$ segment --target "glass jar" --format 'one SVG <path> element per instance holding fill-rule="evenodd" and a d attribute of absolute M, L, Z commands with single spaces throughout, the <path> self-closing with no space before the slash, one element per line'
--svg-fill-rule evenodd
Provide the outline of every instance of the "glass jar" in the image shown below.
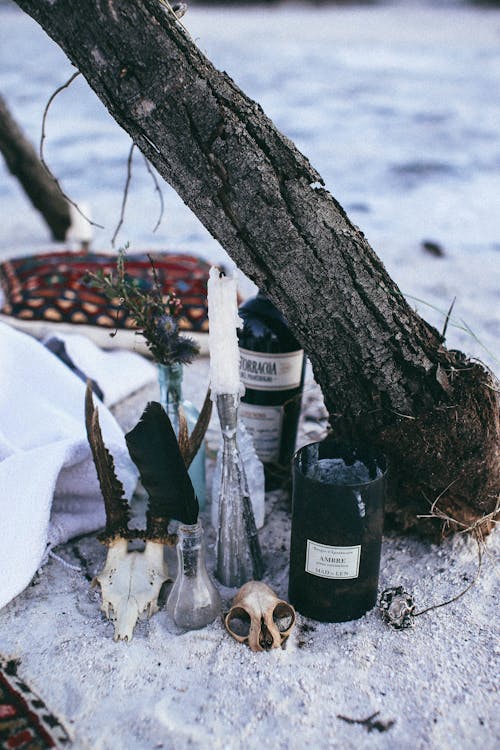
<path fill-rule="evenodd" d="M 386 471 L 386 459 L 378 450 L 365 446 L 344 442 L 328 437 L 324 441 L 308 445 L 297 452 L 294 461 L 289 591 L 290 601 L 302 615 L 321 621 L 340 622 L 359 618 L 376 604 L 383 527 Z"/>
<path fill-rule="evenodd" d="M 182 391 L 183 365 L 179 363 L 168 365 L 158 363 L 158 376 L 160 392 L 160 402 L 169 417 L 176 435 L 178 435 L 179 427 L 179 407 L 182 406 L 186 418 L 189 434 L 191 434 L 199 416 L 199 412 L 190 401 L 183 399 Z M 205 467 L 205 446 L 204 440 L 192 462 L 188 472 L 194 487 L 201 511 L 205 506 L 206 498 Z"/>
<path fill-rule="evenodd" d="M 177 557 L 178 561 L 177 576 L 167 601 L 166 610 L 178 627 L 187 630 L 199 629 L 214 621 L 221 610 L 221 599 L 218 591 L 210 578 L 206 569 L 204 556 L 203 533 L 201 522 L 191 525 L 180 525 L 178 529 Z"/>

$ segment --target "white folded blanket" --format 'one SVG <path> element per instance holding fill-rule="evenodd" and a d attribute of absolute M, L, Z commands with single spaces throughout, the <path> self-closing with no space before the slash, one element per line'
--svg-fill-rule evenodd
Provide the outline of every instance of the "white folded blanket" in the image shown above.
<path fill-rule="evenodd" d="M 0 608 L 24 589 L 47 556 L 48 549 L 64 542 L 73 536 L 93 531 L 104 526 L 104 507 L 86 435 L 84 416 L 85 384 L 63 363 L 35 339 L 0 322 Z M 145 370 L 133 359 L 139 356 L 129 352 L 105 354 L 92 344 L 95 360 L 86 340 L 69 342 L 65 335 L 67 350 L 77 366 L 98 381 L 109 403 L 116 401 L 117 391 L 121 397 L 144 385 Z M 122 430 L 106 407 L 96 401 L 104 440 L 114 458 L 117 473 L 123 484 L 128 498 L 132 496 L 137 480 L 137 472 L 128 454 Z M 155 367 L 144 361 L 153 376 Z M 130 377 L 136 366 L 137 374 Z"/>

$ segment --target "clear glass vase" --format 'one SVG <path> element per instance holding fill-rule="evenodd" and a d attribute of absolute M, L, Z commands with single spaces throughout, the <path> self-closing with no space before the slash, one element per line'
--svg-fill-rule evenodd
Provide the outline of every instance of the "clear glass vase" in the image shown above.
<path fill-rule="evenodd" d="M 222 433 L 223 443 L 218 503 L 217 550 L 216 577 L 226 587 L 239 587 L 248 581 L 261 579 L 264 571 L 261 549 L 245 471 L 237 443 L 238 407 L 239 396 L 232 394 L 218 394 L 216 400 Z"/>
<path fill-rule="evenodd" d="M 205 564 L 202 526 L 200 521 L 193 525 L 180 525 L 178 529 L 178 540 L 177 549 L 178 567 L 177 576 L 167 601 L 166 610 L 178 627 L 188 630 L 198 629 L 204 627 L 213 621 L 221 611 L 221 599 L 218 591 L 208 575 Z"/>
<path fill-rule="evenodd" d="M 187 422 L 190 435 L 197 421 L 199 413 L 195 406 L 189 401 L 183 398 L 182 393 L 183 365 L 179 363 L 170 365 L 158 364 L 158 376 L 160 392 L 160 401 L 170 419 L 175 432 L 178 436 L 179 424 L 179 407 L 182 406 Z M 205 507 L 206 497 L 205 466 L 205 446 L 203 441 L 200 448 L 190 466 L 189 473 L 201 510 Z"/>

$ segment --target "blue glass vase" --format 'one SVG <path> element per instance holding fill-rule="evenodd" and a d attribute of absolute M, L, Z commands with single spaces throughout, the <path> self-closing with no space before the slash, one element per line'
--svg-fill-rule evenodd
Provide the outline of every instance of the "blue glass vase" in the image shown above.
<path fill-rule="evenodd" d="M 190 401 L 183 399 L 182 392 L 183 366 L 179 362 L 171 365 L 158 364 L 158 375 L 160 391 L 160 402 L 168 415 L 177 436 L 179 429 L 179 408 L 181 405 L 186 418 L 189 434 L 191 434 L 199 416 L 199 412 Z M 205 507 L 206 497 L 205 468 L 205 445 L 203 441 L 200 448 L 190 466 L 189 473 L 201 510 Z"/>

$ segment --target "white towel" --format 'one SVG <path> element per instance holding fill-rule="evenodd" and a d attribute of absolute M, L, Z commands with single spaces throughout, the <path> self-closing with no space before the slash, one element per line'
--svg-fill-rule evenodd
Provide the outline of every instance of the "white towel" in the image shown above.
<path fill-rule="evenodd" d="M 45 339 L 53 336 L 64 342 L 67 353 L 75 364 L 89 377 L 96 381 L 104 395 L 104 402 L 108 407 L 113 405 L 157 378 L 157 371 L 155 366 L 137 353 L 123 350 L 104 351 L 86 337 L 78 334 L 71 334 L 56 332 Z"/>
<path fill-rule="evenodd" d="M 0 608 L 27 586 L 52 546 L 65 542 L 73 536 L 101 528 L 104 524 L 104 507 L 87 439 L 84 418 L 85 384 L 58 358 L 32 337 L 0 323 Z M 123 432 L 107 408 L 97 401 L 104 440 L 114 458 L 117 473 L 124 486 L 127 499 L 132 496 L 137 480 L 137 473 L 126 448 Z M 83 369 L 84 362 L 79 361 L 77 344 L 67 348 L 77 366 Z M 99 379 L 99 373 L 95 371 L 88 374 Z M 120 358 L 120 368 L 126 368 L 126 363 Z"/>

